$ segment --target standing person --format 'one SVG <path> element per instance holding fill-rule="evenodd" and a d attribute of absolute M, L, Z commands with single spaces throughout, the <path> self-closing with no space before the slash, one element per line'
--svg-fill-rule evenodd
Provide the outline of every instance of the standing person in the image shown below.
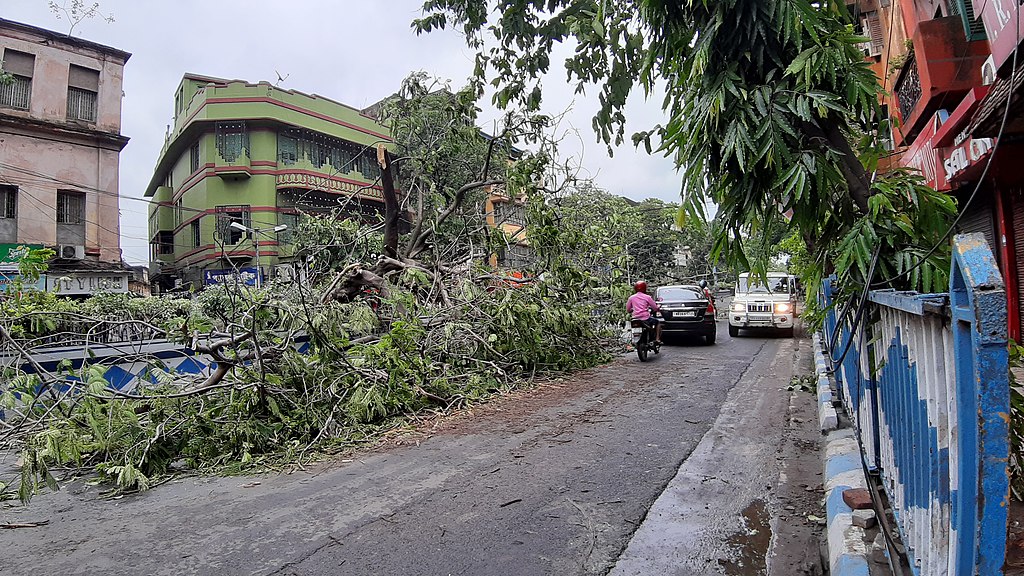
<path fill-rule="evenodd" d="M 647 327 L 655 330 L 655 342 L 660 345 L 662 326 L 658 319 L 652 315 L 652 312 L 658 312 L 659 308 L 656 302 L 651 296 L 647 294 L 647 284 L 643 281 L 637 281 L 634 286 L 635 293 L 627 299 L 626 309 L 628 313 L 631 313 L 632 319 L 643 322 Z"/>

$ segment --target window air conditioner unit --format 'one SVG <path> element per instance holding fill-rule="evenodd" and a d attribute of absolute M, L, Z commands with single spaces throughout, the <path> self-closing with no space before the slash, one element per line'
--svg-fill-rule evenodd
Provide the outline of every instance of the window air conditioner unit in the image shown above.
<path fill-rule="evenodd" d="M 58 245 L 58 256 L 60 259 L 71 260 L 82 260 L 85 256 L 85 247 L 82 245 Z"/>
<path fill-rule="evenodd" d="M 996 70 L 993 56 L 990 55 L 983 64 L 981 69 L 982 85 L 990 85 L 994 83 L 996 79 Z"/>

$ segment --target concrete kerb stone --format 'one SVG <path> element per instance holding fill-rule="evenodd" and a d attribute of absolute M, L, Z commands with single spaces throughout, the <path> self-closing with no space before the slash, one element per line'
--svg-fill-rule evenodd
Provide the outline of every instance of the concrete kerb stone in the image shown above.
<path fill-rule="evenodd" d="M 822 349 L 820 334 L 815 333 L 813 339 L 813 344 L 817 378 L 817 392 L 819 408 L 819 427 L 822 433 L 827 433 L 838 428 L 838 415 L 833 405 L 833 394 L 827 374 L 827 369 Z"/>
<path fill-rule="evenodd" d="M 830 381 L 822 351 L 820 334 L 814 334 L 815 363 L 818 380 L 819 420 L 823 434 L 827 432 L 824 460 L 824 483 L 827 523 L 827 534 L 830 570 L 833 576 L 868 576 L 869 547 L 865 542 L 865 530 L 853 523 L 853 511 L 843 500 L 843 491 L 853 488 L 866 488 L 867 484 L 863 472 L 859 447 L 853 431 L 849 429 L 836 430 L 838 423 Z"/>

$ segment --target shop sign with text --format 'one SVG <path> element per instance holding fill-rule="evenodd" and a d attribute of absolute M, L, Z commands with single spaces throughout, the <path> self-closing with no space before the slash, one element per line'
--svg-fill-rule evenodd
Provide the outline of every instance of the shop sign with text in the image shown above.
<path fill-rule="evenodd" d="M 46 275 L 41 275 L 37 281 L 33 282 L 28 278 L 22 277 L 15 272 L 9 271 L 0 271 L 0 293 L 7 292 L 11 290 L 16 281 L 20 278 L 22 282 L 22 290 L 33 290 L 42 291 L 46 289 Z"/>
<path fill-rule="evenodd" d="M 90 295 L 98 293 L 128 293 L 128 272 L 69 272 L 64 274 L 58 273 L 51 273 L 47 278 L 47 291 L 56 291 L 59 295 Z"/>
<path fill-rule="evenodd" d="M 29 251 L 43 248 L 43 244 L 10 244 L 0 243 L 0 269 L 16 269 L 21 259 L 28 255 Z"/>
<path fill-rule="evenodd" d="M 934 148 L 934 138 L 943 119 L 936 114 L 910 146 L 904 155 L 902 161 L 905 166 L 919 170 L 928 185 L 939 191 L 949 190 L 949 185 L 945 176 L 945 171 L 941 169 L 941 162 L 938 150 Z"/>
<path fill-rule="evenodd" d="M 259 271 L 254 267 L 245 267 L 247 268 L 230 269 L 204 270 L 204 284 L 208 285 L 231 284 L 240 284 L 250 286 L 256 286 Z"/>
<path fill-rule="evenodd" d="M 1024 11 L 1018 4 L 1019 0 L 986 0 L 983 4 L 982 18 L 996 67 L 999 68 L 1011 57 L 1020 41 L 1024 40 Z"/>
<path fill-rule="evenodd" d="M 946 180 L 952 182 L 966 170 L 988 156 L 994 145 L 994 139 L 988 138 L 973 139 L 968 136 L 958 138 L 954 147 L 942 149 L 943 165 Z"/>

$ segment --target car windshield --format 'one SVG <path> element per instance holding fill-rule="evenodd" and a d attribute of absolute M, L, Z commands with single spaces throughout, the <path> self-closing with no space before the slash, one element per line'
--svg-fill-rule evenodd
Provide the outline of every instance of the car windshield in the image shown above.
<path fill-rule="evenodd" d="M 704 295 L 699 287 L 667 287 L 658 289 L 657 294 L 657 298 L 664 301 L 672 301 L 697 300 L 704 299 Z"/>
<path fill-rule="evenodd" d="M 787 276 L 767 277 L 768 286 L 760 283 L 754 284 L 749 284 L 749 278 L 744 276 L 739 278 L 737 289 L 737 293 L 762 293 L 785 294 L 789 294 L 789 282 Z"/>

